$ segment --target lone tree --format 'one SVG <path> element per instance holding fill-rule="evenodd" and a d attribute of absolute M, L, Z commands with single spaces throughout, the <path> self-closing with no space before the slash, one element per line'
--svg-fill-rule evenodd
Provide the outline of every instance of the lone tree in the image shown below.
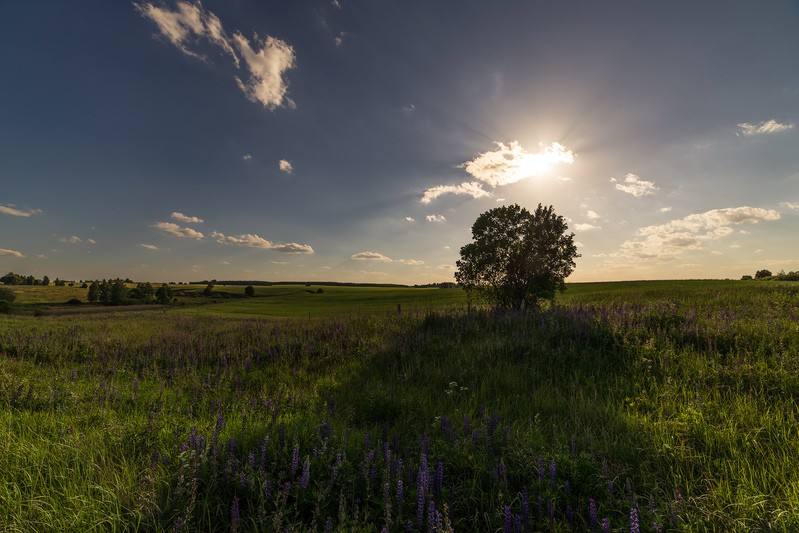
<path fill-rule="evenodd" d="M 557 291 L 565 290 L 565 278 L 569 276 L 575 267 L 574 259 L 579 256 L 573 241 L 574 233 L 566 234 L 568 227 L 562 216 L 556 215 L 552 206 L 543 207 L 540 203 L 534 213 L 515 204 L 495 208 L 481 214 L 472 226 L 473 242 L 461 247 L 455 279 L 469 294 L 488 301 L 503 309 L 517 310 L 539 308 L 543 301 L 553 301 Z"/>

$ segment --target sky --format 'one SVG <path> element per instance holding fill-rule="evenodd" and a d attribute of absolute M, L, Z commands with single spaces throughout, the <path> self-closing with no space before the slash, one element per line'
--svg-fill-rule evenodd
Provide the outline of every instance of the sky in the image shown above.
<path fill-rule="evenodd" d="M 461 247 L 471 241 L 471 226 L 480 214 L 499 205 L 550 206 L 567 221 L 580 251 L 571 282 L 650 279 L 737 278 L 760 269 L 799 271 L 799 0 L 672 0 L 664 3 L 635 0 L 312 0 L 120 1 L 4 0 L 0 2 L 0 271 L 73 280 L 121 277 L 153 282 L 210 280 L 325 281 L 419 284 L 452 281 Z"/>

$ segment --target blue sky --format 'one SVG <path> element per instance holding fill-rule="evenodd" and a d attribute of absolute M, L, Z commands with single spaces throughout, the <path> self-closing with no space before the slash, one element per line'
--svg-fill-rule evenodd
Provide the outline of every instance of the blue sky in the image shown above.
<path fill-rule="evenodd" d="M 493 1 L 324 0 L 314 1 L 5 1 L 0 6 L 0 271 L 76 279 L 120 277 L 154 281 L 237 279 L 423 283 L 452 280 L 459 249 L 471 240 L 470 227 L 480 213 L 502 204 L 551 205 L 568 220 L 581 254 L 570 281 L 738 277 L 762 269 L 799 271 L 799 1 Z"/>

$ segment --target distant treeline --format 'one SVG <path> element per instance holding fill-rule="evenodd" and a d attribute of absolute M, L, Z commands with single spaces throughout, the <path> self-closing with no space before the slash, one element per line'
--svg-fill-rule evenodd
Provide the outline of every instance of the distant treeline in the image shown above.
<path fill-rule="evenodd" d="M 769 270 L 764 269 L 756 272 L 754 276 L 748 275 L 743 275 L 742 280 L 750 280 L 754 279 L 759 280 L 788 281 L 799 281 L 799 271 L 792 271 L 786 272 L 783 270 L 776 274 L 772 274 Z"/>
<path fill-rule="evenodd" d="M 45 275 L 40 279 L 32 275 L 21 275 L 13 272 L 10 272 L 0 278 L 0 283 L 7 285 L 26 285 L 30 286 L 37 285 L 43 285 L 45 286 L 50 285 L 51 281 L 49 277 Z M 57 286 L 74 285 L 74 282 L 70 281 L 69 282 L 56 278 L 53 283 Z"/>
<path fill-rule="evenodd" d="M 410 287 L 409 285 L 385 283 L 362 283 L 326 281 L 322 282 L 314 281 L 279 281 L 275 282 L 267 281 L 245 280 L 205 280 L 189 282 L 191 284 L 204 284 L 242 286 L 268 286 L 279 285 L 312 286 L 330 286 L 353 287 L 374 287 L 395 288 Z M 423 285 L 415 285 L 412 287 L 421 288 L 455 288 L 457 285 L 451 282 L 442 282 Z"/>

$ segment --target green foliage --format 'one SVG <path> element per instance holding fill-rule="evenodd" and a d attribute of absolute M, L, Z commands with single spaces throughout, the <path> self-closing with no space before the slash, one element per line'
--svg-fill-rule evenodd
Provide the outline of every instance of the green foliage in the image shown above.
<path fill-rule="evenodd" d="M 156 302 L 163 305 L 166 305 L 172 302 L 173 297 L 173 293 L 168 284 L 162 284 L 156 292 L 155 294 Z"/>
<path fill-rule="evenodd" d="M 245 287 L 244 292 L 245 295 L 249 297 L 253 297 L 255 294 L 255 289 L 252 285 L 248 285 L 250 286 Z"/>
<path fill-rule="evenodd" d="M 771 277 L 772 276 L 772 272 L 768 270 L 764 269 L 760 270 L 758 270 L 755 274 L 755 279 L 759 279 Z"/>
<path fill-rule="evenodd" d="M 0 287 L 0 300 L 9 303 L 15 302 L 16 296 L 13 290 L 9 288 L 5 287 Z"/>
<path fill-rule="evenodd" d="M 203 291 L 203 295 L 209 297 L 213 295 L 214 289 L 214 284 L 209 282 Z"/>
<path fill-rule="evenodd" d="M 553 301 L 556 292 L 565 290 L 565 278 L 569 276 L 575 267 L 574 258 L 579 257 L 573 240 L 574 234 L 566 234 L 568 227 L 563 217 L 556 215 L 552 206 L 543 207 L 540 203 L 534 213 L 516 204 L 494 208 L 481 214 L 472 226 L 473 242 L 462 247 L 460 251 L 461 258 L 457 263 L 456 281 L 468 292 L 479 296 L 504 309 L 537 309 L 543 301 Z"/>
<path fill-rule="evenodd" d="M 87 300 L 91 303 L 95 303 L 99 300 L 100 296 L 100 284 L 96 281 L 92 281 L 88 288 Z"/>

